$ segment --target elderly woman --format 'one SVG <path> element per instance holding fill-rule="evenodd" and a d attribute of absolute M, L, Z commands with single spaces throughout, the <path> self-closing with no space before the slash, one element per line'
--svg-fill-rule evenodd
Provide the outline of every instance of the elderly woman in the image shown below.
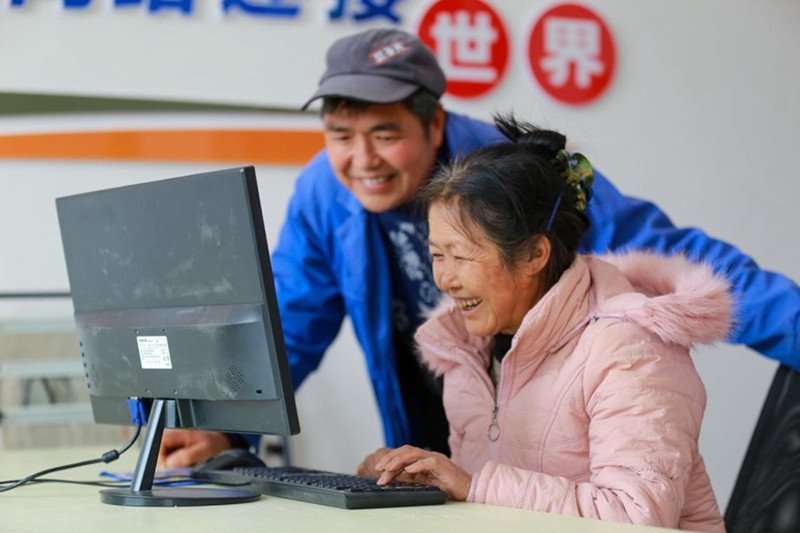
<path fill-rule="evenodd" d="M 591 167 L 582 155 L 566 152 L 564 136 L 507 118 L 497 118 L 498 127 L 511 142 L 485 147 L 439 172 L 425 187 L 420 197 L 428 207 L 430 250 L 436 284 L 448 297 L 415 335 L 424 362 L 444 379 L 443 400 L 449 424 L 451 457 L 408 446 L 375 451 L 359 467 L 359 473 L 386 483 L 395 478 L 437 485 L 455 499 L 594 518 L 703 531 L 724 531 L 723 522 L 697 445 L 706 393 L 688 352 L 693 343 L 722 339 L 730 324 L 731 304 L 727 283 L 707 269 L 678 256 L 667 258 L 640 253 L 601 259 L 575 254 L 590 223 L 583 212 L 591 195 Z"/>

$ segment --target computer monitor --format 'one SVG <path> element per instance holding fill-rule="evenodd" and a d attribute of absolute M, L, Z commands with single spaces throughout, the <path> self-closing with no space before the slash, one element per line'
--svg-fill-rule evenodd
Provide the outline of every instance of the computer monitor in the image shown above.
<path fill-rule="evenodd" d="M 94 418 L 97 423 L 133 425 L 130 405 L 144 405 L 150 416 L 131 488 L 101 491 L 102 502 L 121 505 L 156 506 L 201 505 L 242 501 L 259 497 L 252 492 L 189 488 L 161 488 L 152 486 L 163 427 L 247 433 L 289 435 L 300 431 L 281 326 L 254 168 L 243 167 L 151 182 L 58 198 L 56 202 L 79 342 Z"/>

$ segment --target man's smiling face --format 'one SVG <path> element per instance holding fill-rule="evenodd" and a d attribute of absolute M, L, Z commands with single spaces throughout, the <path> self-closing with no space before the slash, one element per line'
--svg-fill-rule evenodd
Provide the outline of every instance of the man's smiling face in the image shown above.
<path fill-rule="evenodd" d="M 325 142 L 330 162 L 335 174 L 341 183 L 356 196 L 365 209 L 372 212 L 381 212 L 396 208 L 408 202 L 427 179 L 434 164 L 437 151 L 443 140 L 444 124 L 444 111 L 440 109 L 435 115 L 427 133 L 417 116 L 402 104 L 371 105 L 365 110 L 340 109 L 323 115 Z"/>

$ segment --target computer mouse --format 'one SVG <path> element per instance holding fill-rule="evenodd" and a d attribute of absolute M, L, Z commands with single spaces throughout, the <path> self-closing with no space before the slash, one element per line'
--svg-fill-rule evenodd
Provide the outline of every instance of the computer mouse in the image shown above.
<path fill-rule="evenodd" d="M 200 474 L 211 471 L 228 470 L 237 467 L 266 467 L 265 463 L 257 456 L 246 449 L 242 448 L 231 448 L 224 451 L 215 456 L 195 465 L 191 470 L 192 474 Z"/>

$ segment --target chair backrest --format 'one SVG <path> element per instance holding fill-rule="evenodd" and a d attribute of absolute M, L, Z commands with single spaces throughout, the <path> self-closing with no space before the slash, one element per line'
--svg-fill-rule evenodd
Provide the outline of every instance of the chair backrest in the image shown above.
<path fill-rule="evenodd" d="M 788 366 L 780 366 L 777 370 L 760 415 L 725 513 L 725 523 L 728 533 L 779 533 L 800 532 L 800 373 Z"/>

